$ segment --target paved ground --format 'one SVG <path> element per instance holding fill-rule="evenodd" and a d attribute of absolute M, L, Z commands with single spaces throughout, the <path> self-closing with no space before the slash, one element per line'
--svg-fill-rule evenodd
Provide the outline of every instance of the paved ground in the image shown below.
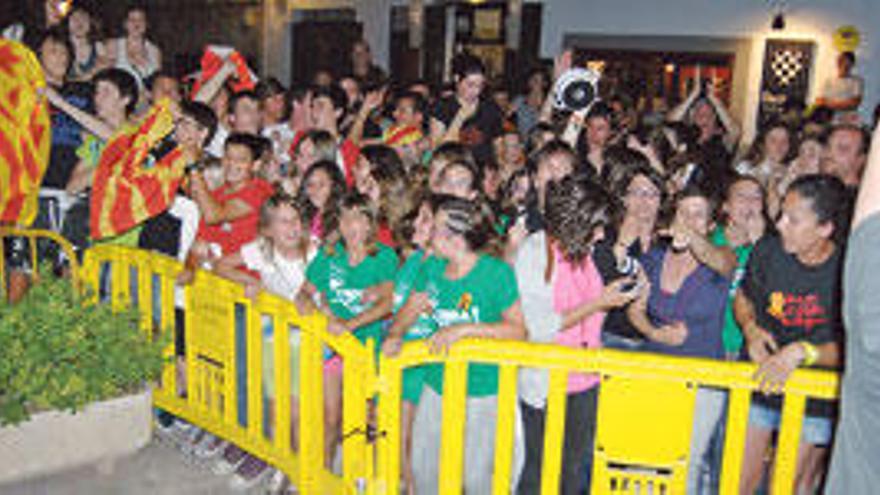
<path fill-rule="evenodd" d="M 239 494 L 245 492 L 234 492 L 228 487 L 229 477 L 223 477 L 213 474 L 206 465 L 199 465 L 185 456 L 170 444 L 154 439 L 148 446 L 132 456 L 117 460 L 108 473 L 107 466 L 89 466 L 51 476 L 10 485 L 0 485 L 0 495 L 174 495 L 178 494 L 201 495 Z M 262 490 L 254 489 L 247 495 L 260 494 Z"/>

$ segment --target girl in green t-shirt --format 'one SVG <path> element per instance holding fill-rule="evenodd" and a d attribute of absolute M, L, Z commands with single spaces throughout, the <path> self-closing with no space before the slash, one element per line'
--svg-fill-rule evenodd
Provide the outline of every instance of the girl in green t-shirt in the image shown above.
<path fill-rule="evenodd" d="M 397 314 L 412 294 L 416 282 L 424 268 L 438 259 L 433 257 L 430 244 L 436 206 L 443 196 L 434 195 L 423 198 L 415 210 L 404 216 L 395 233 L 396 237 L 402 241 L 400 247 L 405 260 L 398 270 L 395 278 L 394 297 L 394 313 Z M 424 386 L 426 366 L 416 366 L 404 370 L 402 380 L 401 443 L 403 451 L 401 457 L 401 469 L 403 482 L 407 487 L 407 494 L 412 492 L 412 477 L 410 463 L 412 448 L 411 435 L 415 412 Z M 436 324 L 427 312 L 422 312 L 412 326 L 408 328 L 402 337 L 403 341 L 419 340 L 430 337 L 437 329 Z M 415 297 L 423 297 L 423 304 L 427 300 L 424 295 Z M 395 345 L 402 341 L 397 340 Z"/>
<path fill-rule="evenodd" d="M 458 340 L 468 337 L 523 340 L 526 334 L 513 270 L 501 260 L 484 252 L 493 246 L 494 232 L 488 210 L 475 202 L 450 197 L 439 204 L 435 219 L 431 245 L 436 259 L 425 264 L 416 281 L 412 294 L 396 316 L 383 349 L 386 354 L 393 355 L 399 351 L 403 336 L 423 312 L 429 314 L 439 328 L 427 341 L 433 352 L 444 353 Z M 467 422 L 464 449 L 466 470 L 463 490 L 468 493 L 487 493 L 491 491 L 494 436 L 497 401 L 498 373 L 496 366 L 474 364 L 469 367 L 467 383 Z M 439 462 L 443 369 L 442 365 L 426 366 L 425 387 L 415 416 L 412 440 L 412 467 L 416 493 L 436 493 Z M 516 443 L 515 466 L 521 461 L 521 441 Z"/>
<path fill-rule="evenodd" d="M 393 282 L 399 259 L 392 249 L 376 241 L 376 214 L 369 204 L 369 198 L 358 193 L 349 193 L 341 200 L 338 229 L 330 234 L 326 243 L 306 270 L 306 280 L 299 300 L 305 304 L 316 294 L 320 295 L 321 309 L 328 317 L 328 332 L 338 335 L 349 331 L 362 342 L 373 340 L 377 350 L 381 344 L 383 319 L 390 314 L 393 302 Z M 325 430 L 325 462 L 329 467 L 333 460 L 340 433 L 342 406 L 342 359 L 338 355 L 326 360 L 324 367 Z"/>

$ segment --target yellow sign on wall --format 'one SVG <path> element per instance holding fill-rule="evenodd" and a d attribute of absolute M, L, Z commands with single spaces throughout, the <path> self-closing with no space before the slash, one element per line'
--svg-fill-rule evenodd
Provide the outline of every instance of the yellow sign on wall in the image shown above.
<path fill-rule="evenodd" d="M 860 31 L 855 26 L 849 25 L 838 27 L 833 36 L 833 42 L 836 49 L 840 52 L 851 52 L 856 50 L 860 43 Z"/>

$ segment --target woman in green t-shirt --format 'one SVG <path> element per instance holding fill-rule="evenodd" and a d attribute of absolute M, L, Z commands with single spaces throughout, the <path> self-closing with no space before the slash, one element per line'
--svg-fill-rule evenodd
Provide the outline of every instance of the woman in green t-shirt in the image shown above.
<path fill-rule="evenodd" d="M 435 219 L 432 246 L 436 258 L 424 266 L 415 283 L 413 292 L 395 319 L 384 347 L 387 354 L 395 354 L 399 349 L 402 337 L 424 311 L 428 313 L 440 329 L 427 340 L 433 352 L 444 353 L 458 340 L 469 337 L 520 340 L 526 335 L 514 271 L 501 260 L 485 252 L 494 245 L 494 233 L 490 214 L 485 207 L 467 200 L 451 198 L 440 203 Z M 464 454 L 465 458 L 464 491 L 468 493 L 491 493 L 494 455 L 494 434 L 497 403 L 498 371 L 496 366 L 473 364 L 468 368 Z M 427 366 L 424 387 L 414 421 L 412 445 L 412 468 L 416 492 L 420 494 L 437 493 L 442 401 L 443 365 Z M 521 425 L 517 420 L 515 434 L 514 473 L 518 473 L 522 460 L 522 444 Z"/>
<path fill-rule="evenodd" d="M 358 193 L 349 193 L 341 200 L 338 229 L 330 234 L 326 243 L 306 270 L 306 280 L 299 299 L 305 303 L 320 295 L 321 308 L 328 316 L 328 332 L 338 335 L 349 331 L 362 342 L 373 340 L 377 350 L 381 344 L 382 322 L 391 312 L 393 301 L 393 281 L 399 260 L 394 251 L 376 240 L 376 214 L 367 197 Z M 328 359 L 324 366 L 325 432 L 325 464 L 331 466 L 340 436 L 342 405 L 342 359 L 337 355 Z"/>

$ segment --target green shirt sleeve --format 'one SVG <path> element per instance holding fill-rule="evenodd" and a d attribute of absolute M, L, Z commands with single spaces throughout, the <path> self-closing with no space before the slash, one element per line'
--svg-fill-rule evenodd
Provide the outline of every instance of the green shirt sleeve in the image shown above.
<path fill-rule="evenodd" d="M 511 307 L 519 298 L 517 283 L 513 269 L 503 261 L 492 258 L 493 265 L 492 275 L 486 278 L 486 283 L 491 284 L 494 297 L 494 303 L 498 309 L 499 315 Z"/>

